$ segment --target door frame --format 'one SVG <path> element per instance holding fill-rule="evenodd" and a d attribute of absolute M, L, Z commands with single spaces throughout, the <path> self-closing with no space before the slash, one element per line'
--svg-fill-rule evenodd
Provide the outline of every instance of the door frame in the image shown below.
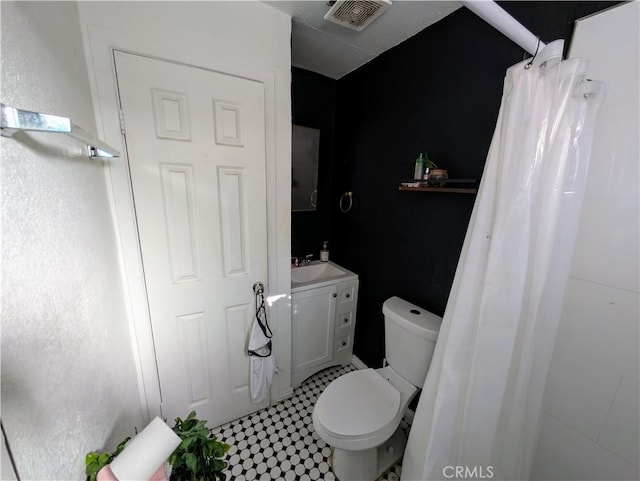
<path fill-rule="evenodd" d="M 148 419 L 161 415 L 161 394 L 148 306 L 129 170 L 129 164 L 120 128 L 120 113 L 114 55 L 115 50 L 204 69 L 263 83 L 265 96 L 265 138 L 267 213 L 268 294 L 273 301 L 269 307 L 270 320 L 274 333 L 274 349 L 279 372 L 274 378 L 271 388 L 271 403 L 292 397 L 291 376 L 290 247 L 291 134 L 289 108 L 285 119 L 277 110 L 277 93 L 282 97 L 282 86 L 286 84 L 288 96 L 290 74 L 277 67 L 271 72 L 255 72 L 239 71 L 238 65 L 212 65 L 211 59 L 195 50 L 184 49 L 170 43 L 161 43 L 94 25 L 86 25 L 82 35 L 98 131 L 102 139 L 122 152 L 120 158 L 105 161 L 105 176 L 121 265 L 122 281 L 137 374 L 141 406 Z"/>

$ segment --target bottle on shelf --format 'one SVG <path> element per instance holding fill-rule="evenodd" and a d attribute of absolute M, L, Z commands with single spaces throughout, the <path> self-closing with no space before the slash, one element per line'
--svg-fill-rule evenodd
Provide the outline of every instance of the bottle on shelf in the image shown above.
<path fill-rule="evenodd" d="M 420 153 L 418 158 L 416 160 L 415 165 L 414 176 L 414 180 L 422 180 L 425 166 L 425 160 L 423 156 L 423 153 Z"/>

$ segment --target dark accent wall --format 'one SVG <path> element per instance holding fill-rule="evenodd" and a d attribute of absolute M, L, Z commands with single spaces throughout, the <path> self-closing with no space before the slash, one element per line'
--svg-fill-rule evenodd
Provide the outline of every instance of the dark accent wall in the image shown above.
<path fill-rule="evenodd" d="M 292 119 L 294 124 L 312 128 L 320 129 L 320 148 L 319 157 L 317 211 L 292 212 L 292 235 L 291 256 L 303 257 L 313 252 L 314 259 L 318 259 L 323 240 L 329 240 L 330 222 L 330 195 L 333 173 L 332 175 L 335 140 L 335 125 L 336 91 L 337 81 L 316 73 L 297 68 L 292 68 Z"/>
<path fill-rule="evenodd" d="M 339 80 L 335 100 L 335 142 L 329 171 L 323 174 L 331 177 L 330 187 L 323 186 L 322 201 L 329 195 L 330 205 L 317 213 L 318 226 L 305 214 L 294 214 L 294 246 L 313 246 L 316 250 L 327 232 L 331 243 L 330 258 L 359 274 L 360 284 L 354 352 L 359 358 L 372 367 L 381 365 L 384 354 L 384 328 L 382 304 L 388 297 L 396 295 L 440 315 L 444 311 L 475 199 L 474 195 L 398 191 L 399 182 L 412 178 L 415 158 L 424 150 L 442 168 L 448 169 L 450 177 L 481 178 L 499 109 L 505 70 L 525 57 L 523 50 L 464 7 Z M 569 44 L 575 20 L 620 2 L 535 2 L 499 2 L 504 9 L 547 42 L 559 38 Z M 295 95 L 313 96 L 332 89 L 315 87 L 317 92 L 301 92 L 315 75 L 294 68 L 294 122 L 302 107 Z M 354 208 L 346 214 L 337 209 L 340 195 L 347 190 L 354 191 Z M 330 107 L 314 104 L 322 116 Z M 331 79 L 323 79 L 322 85 L 331 84 Z M 320 97 L 316 102 L 323 103 L 327 97 Z"/>

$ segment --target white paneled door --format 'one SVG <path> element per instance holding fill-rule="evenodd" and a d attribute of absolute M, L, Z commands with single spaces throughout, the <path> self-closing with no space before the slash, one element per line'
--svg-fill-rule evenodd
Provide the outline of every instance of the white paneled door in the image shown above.
<path fill-rule="evenodd" d="M 255 300 L 251 286 L 257 281 L 267 282 L 264 88 L 262 83 L 204 69 L 121 52 L 114 52 L 123 121 L 159 377 L 164 416 L 169 420 L 187 415 L 192 409 L 214 426 L 264 407 L 249 403 L 249 359 L 245 354 L 247 334 L 255 312 Z"/>

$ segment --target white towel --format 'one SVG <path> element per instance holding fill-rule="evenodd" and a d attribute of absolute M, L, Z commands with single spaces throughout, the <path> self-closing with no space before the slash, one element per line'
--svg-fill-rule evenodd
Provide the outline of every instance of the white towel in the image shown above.
<path fill-rule="evenodd" d="M 276 369 L 274 356 L 272 352 L 268 357 L 263 357 L 251 356 L 251 373 L 250 380 L 251 402 L 255 404 L 261 403 L 268 398 L 273 375 Z"/>
<path fill-rule="evenodd" d="M 267 323 L 266 314 L 263 301 L 258 309 L 256 316 L 253 322 L 251 333 L 248 344 L 248 350 L 251 358 L 250 363 L 250 395 L 252 403 L 258 404 L 264 401 L 269 395 L 273 375 L 276 370 L 276 366 L 270 337 L 271 333 Z"/>
<path fill-rule="evenodd" d="M 271 344 L 271 333 L 268 329 L 268 326 L 264 312 L 264 307 L 258 309 L 258 311 L 252 325 L 252 328 L 248 344 L 248 351 L 257 353 L 259 356 L 268 355 L 271 349 L 270 342 Z M 264 329 L 267 329 L 266 334 Z"/>

